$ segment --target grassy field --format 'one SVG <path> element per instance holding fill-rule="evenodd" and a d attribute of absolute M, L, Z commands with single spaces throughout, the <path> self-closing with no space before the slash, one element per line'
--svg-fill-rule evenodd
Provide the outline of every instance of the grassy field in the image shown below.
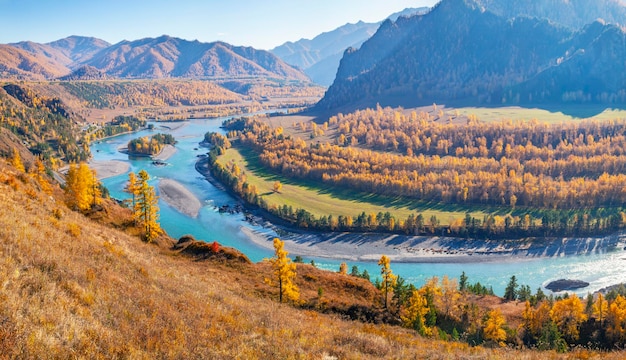
<path fill-rule="evenodd" d="M 618 109 L 610 109 L 593 105 L 575 105 L 570 106 L 565 106 L 558 109 L 550 109 L 511 107 L 494 108 L 466 107 L 451 110 L 458 110 L 461 116 L 464 117 L 474 114 L 480 120 L 487 122 L 499 121 L 508 119 L 515 120 L 523 120 L 527 121 L 535 119 L 543 123 L 559 123 L 593 118 L 600 121 L 609 120 L 626 117 L 626 110 Z"/>
<path fill-rule="evenodd" d="M 442 225 L 446 225 L 457 219 L 464 218 L 469 208 L 461 206 L 436 204 L 402 198 L 393 198 L 369 194 L 357 193 L 347 190 L 328 189 L 319 184 L 308 181 L 295 182 L 289 179 L 269 173 L 259 166 L 253 153 L 232 148 L 227 150 L 225 154 L 221 156 L 219 161 L 225 164 L 235 162 L 246 174 L 248 183 L 256 186 L 259 192 L 268 203 L 280 206 L 285 204 L 294 208 L 303 208 L 316 216 L 331 215 L 335 217 L 342 215 L 355 217 L 364 212 L 368 214 L 388 211 L 398 219 L 405 219 L 411 214 L 421 213 L 427 221 L 433 214 L 439 219 Z M 273 193 L 273 183 L 278 180 L 283 184 L 280 193 Z M 471 215 L 477 218 L 481 218 L 488 213 L 481 210 L 472 210 Z"/>

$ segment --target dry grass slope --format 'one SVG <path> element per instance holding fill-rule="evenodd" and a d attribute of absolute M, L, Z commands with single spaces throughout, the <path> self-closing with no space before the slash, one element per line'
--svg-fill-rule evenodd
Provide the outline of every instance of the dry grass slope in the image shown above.
<path fill-rule="evenodd" d="M 394 327 L 342 320 L 336 316 L 276 303 L 276 291 L 263 283 L 262 278 L 270 274 L 267 265 L 222 261 L 196 261 L 171 249 L 172 240 L 162 239 L 161 245 L 147 244 L 122 230 L 127 227 L 127 213 L 109 202 L 103 210 L 90 215 L 97 221 L 68 210 L 60 199 L 59 188 L 52 197 L 41 193 L 31 177 L 18 173 L 0 159 L 0 300 L 0 359 L 23 358 L 109 358 L 302 359 L 339 358 L 343 359 L 394 358 L 520 359 L 549 358 L 611 357 L 606 354 L 578 352 L 563 356 L 552 353 L 521 352 L 514 350 L 472 348 L 460 343 L 447 343 L 421 338 L 412 331 Z M 317 286 L 323 286 L 330 305 L 340 299 L 367 302 L 377 293 L 364 282 L 353 281 L 354 291 L 340 277 L 301 265 L 299 278 L 305 302 L 315 303 Z M 340 287 L 344 293 L 331 294 Z"/>

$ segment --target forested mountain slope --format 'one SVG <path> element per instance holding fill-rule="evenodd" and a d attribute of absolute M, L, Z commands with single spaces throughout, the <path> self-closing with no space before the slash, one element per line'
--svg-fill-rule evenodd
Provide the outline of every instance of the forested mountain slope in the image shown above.
<path fill-rule="evenodd" d="M 364 43 L 359 50 L 349 49 L 344 55 L 335 81 L 318 105 L 321 109 L 373 106 L 377 104 L 406 107 L 429 104 L 434 102 L 487 104 L 492 105 L 572 101 L 622 103 L 626 102 L 626 93 L 622 90 L 626 81 L 626 69 L 621 56 L 626 46 L 622 40 L 624 32 L 618 26 L 596 22 L 576 32 L 547 20 L 520 16 L 510 19 L 493 12 L 472 0 L 444 0 L 427 14 L 385 22 L 371 39 Z"/>

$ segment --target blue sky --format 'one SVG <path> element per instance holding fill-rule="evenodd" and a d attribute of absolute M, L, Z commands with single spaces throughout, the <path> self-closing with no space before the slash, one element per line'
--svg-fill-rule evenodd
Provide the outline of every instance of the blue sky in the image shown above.
<path fill-rule="evenodd" d="M 359 21 L 376 22 L 395 12 L 411 7 L 433 6 L 438 0 L 237 0 L 15 0 L 0 0 L 0 43 L 9 43 L 29 40 L 42 43 L 53 41 L 72 35 L 92 36 L 114 43 L 124 40 L 135 40 L 147 37 L 157 37 L 164 34 L 189 40 L 208 42 L 220 40 L 236 45 L 252 46 L 261 49 L 269 49 L 288 41 L 296 41 L 302 38 L 311 38 L 323 32 L 332 30 L 346 23 Z"/>

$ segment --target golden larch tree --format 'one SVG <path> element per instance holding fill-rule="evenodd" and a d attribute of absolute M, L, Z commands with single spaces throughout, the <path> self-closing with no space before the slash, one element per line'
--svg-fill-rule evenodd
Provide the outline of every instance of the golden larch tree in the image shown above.
<path fill-rule="evenodd" d="M 23 173 L 24 172 L 26 171 L 20 155 L 17 149 L 13 148 L 12 151 L 12 155 L 10 161 L 13 166 L 19 171 Z"/>
<path fill-rule="evenodd" d="M 607 334 L 610 340 L 614 342 L 617 345 L 626 343 L 626 299 L 619 294 L 611 304 L 610 304 L 607 315 Z"/>
<path fill-rule="evenodd" d="M 379 266 L 381 266 L 381 276 L 382 280 L 380 286 L 382 293 L 383 291 L 384 306 L 386 310 L 388 307 L 388 300 L 390 293 L 392 289 L 395 285 L 397 281 L 397 277 L 392 271 L 390 267 L 390 259 L 386 255 L 382 255 L 378 263 Z"/>
<path fill-rule="evenodd" d="M 505 346 L 504 342 L 506 339 L 506 332 L 504 329 L 506 322 L 504 317 L 501 313 L 499 309 L 493 309 L 488 313 L 484 322 L 483 328 L 483 332 L 485 340 L 490 341 L 497 343 L 501 346 Z"/>
<path fill-rule="evenodd" d="M 101 202 L 101 195 L 100 184 L 97 179 L 95 171 L 91 170 L 86 163 L 80 163 L 79 165 L 73 164 L 70 165 L 66 177 L 65 191 L 66 197 L 66 202 L 69 207 L 82 211 L 87 210 Z"/>
<path fill-rule="evenodd" d="M 52 186 L 46 177 L 46 171 L 45 167 L 43 163 L 38 156 L 35 160 L 33 168 L 33 172 L 32 177 L 38 182 L 40 187 L 43 192 L 49 195 L 52 194 Z"/>
<path fill-rule="evenodd" d="M 343 262 L 340 264 L 339 273 L 343 275 L 347 275 L 347 264 L 344 262 Z"/>
<path fill-rule="evenodd" d="M 134 209 L 134 220 L 143 228 L 146 241 L 151 242 L 163 232 L 158 222 L 159 217 L 158 198 L 155 193 L 154 187 L 150 186 L 148 182 L 149 178 L 149 174 L 145 170 L 141 170 L 137 181 L 136 192 L 136 203 Z"/>
<path fill-rule="evenodd" d="M 134 172 L 130 172 L 128 182 L 124 189 L 125 192 L 131 194 L 132 196 L 132 205 L 131 209 L 135 209 L 136 203 L 136 198 L 138 194 L 139 183 L 138 180 L 137 176 Z"/>
<path fill-rule="evenodd" d="M 599 292 L 595 301 L 593 305 L 593 315 L 600 324 L 603 325 L 605 320 L 606 320 L 607 314 L 609 310 L 609 306 L 608 302 L 604 297 L 601 292 Z"/>
<path fill-rule="evenodd" d="M 288 257 L 288 253 L 284 248 L 284 242 L 277 238 L 274 238 L 273 243 L 275 251 L 274 257 L 269 260 L 273 268 L 275 277 L 278 281 L 279 293 L 279 300 L 282 304 L 284 298 L 295 302 L 299 299 L 299 290 L 294 281 L 296 277 L 296 264 Z M 271 280 L 266 279 L 267 283 L 272 284 Z"/>
<path fill-rule="evenodd" d="M 404 325 L 415 330 L 423 336 L 428 336 L 432 335 L 432 329 L 426 325 L 426 314 L 428 314 L 429 310 L 428 302 L 424 293 L 425 291 L 413 290 L 407 306 L 404 312 L 401 316 Z"/>
<path fill-rule="evenodd" d="M 577 340 L 579 336 L 579 325 L 587 319 L 584 309 L 584 305 L 576 295 L 572 295 L 567 298 L 555 302 L 550 312 L 550 317 L 557 326 L 560 332 L 571 342 L 573 342 Z"/>

